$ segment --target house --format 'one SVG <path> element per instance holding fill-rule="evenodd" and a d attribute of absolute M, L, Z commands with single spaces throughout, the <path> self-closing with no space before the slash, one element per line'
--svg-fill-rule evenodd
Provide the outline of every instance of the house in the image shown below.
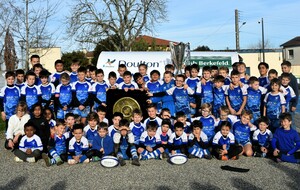
<path fill-rule="evenodd" d="M 281 43 L 281 47 L 283 47 L 283 56 L 284 60 L 290 61 L 292 65 L 292 70 L 293 74 L 297 77 L 300 77 L 300 36 L 298 36 L 294 38 L 282 44 Z"/>
<path fill-rule="evenodd" d="M 170 51 L 169 43 L 174 41 L 171 41 L 163 39 L 153 37 L 145 35 L 141 35 L 136 38 L 136 42 L 143 42 L 147 44 L 148 46 L 148 50 L 157 51 Z M 179 42 L 174 42 L 177 43 Z"/>

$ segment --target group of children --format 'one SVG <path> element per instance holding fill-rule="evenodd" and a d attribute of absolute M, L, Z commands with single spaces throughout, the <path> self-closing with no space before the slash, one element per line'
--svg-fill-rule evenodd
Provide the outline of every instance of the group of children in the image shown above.
<path fill-rule="evenodd" d="M 0 98 L 0 109 L 2 118 L 6 123 L 6 134 L 5 149 L 13 149 L 16 161 L 36 162 L 40 158 L 44 159 L 47 166 L 59 165 L 65 162 L 69 164 L 86 163 L 92 161 L 99 161 L 102 157 L 111 155 L 117 157 L 121 166 L 126 164 L 125 160 L 132 160 L 133 165 L 140 166 L 140 160 L 157 159 L 163 159 L 179 153 L 184 154 L 191 158 L 203 158 L 210 159 L 214 157 L 221 160 L 238 159 L 239 155 L 274 158 L 275 160 L 296 163 L 300 163 L 300 140 L 299 135 L 293 127 L 292 117 L 296 109 L 298 98 L 298 87 L 294 76 L 290 73 L 291 65 L 288 61 L 282 63 L 282 75 L 278 78 L 277 70 L 269 69 L 268 63 L 261 62 L 258 66 L 261 76 L 257 77 L 246 75 L 246 65 L 242 62 L 235 63 L 229 77 L 229 69 L 225 67 L 203 67 L 201 77 L 199 77 L 199 66 L 195 64 L 190 66 L 186 66 L 184 75 L 179 74 L 174 77 L 174 65 L 166 65 L 165 71 L 162 78 L 159 71 L 153 70 L 148 78 L 146 64 L 139 64 L 139 72 L 133 74 L 122 64 L 118 67 L 119 78 L 115 72 L 110 72 L 106 84 L 103 70 L 92 66 L 87 68 L 81 67 L 78 60 L 74 60 L 71 65 L 71 72 L 65 71 L 61 60 L 56 60 L 55 65 L 56 72 L 52 75 L 38 63 L 33 65 L 33 69 L 25 74 L 23 70 L 9 71 L 5 74 L 6 86 L 1 89 Z M 141 110 L 133 110 L 131 121 L 123 118 L 123 113 L 115 112 L 110 120 L 106 119 L 106 92 L 111 89 L 134 90 L 147 91 L 148 98 L 147 117 L 143 116 Z"/>

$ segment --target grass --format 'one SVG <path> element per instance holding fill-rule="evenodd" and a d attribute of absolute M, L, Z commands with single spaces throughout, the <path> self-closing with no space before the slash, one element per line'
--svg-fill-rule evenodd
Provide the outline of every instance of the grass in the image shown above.
<path fill-rule="evenodd" d="M 4 120 L 3 122 L 1 118 L 0 120 L 0 132 L 4 132 L 5 130 L 5 123 Z"/>

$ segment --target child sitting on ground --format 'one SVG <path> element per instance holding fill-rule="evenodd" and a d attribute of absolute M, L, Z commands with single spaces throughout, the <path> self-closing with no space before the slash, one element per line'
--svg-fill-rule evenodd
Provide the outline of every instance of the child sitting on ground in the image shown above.
<path fill-rule="evenodd" d="M 242 153 L 243 151 L 243 147 L 235 144 L 235 139 L 234 135 L 230 132 L 231 128 L 231 123 L 227 121 L 222 121 L 220 125 L 220 131 L 216 133 L 216 134 L 213 139 L 213 151 L 217 158 L 224 161 L 231 159 L 232 160 L 238 159 L 238 155 Z"/>
<path fill-rule="evenodd" d="M 141 122 L 142 120 L 143 119 L 141 110 L 137 109 L 134 109 L 133 112 L 132 122 L 130 123 L 129 127 L 134 136 L 134 143 L 137 147 L 139 145 L 139 141 L 142 133 L 145 131 L 145 127 L 143 123 Z"/>
<path fill-rule="evenodd" d="M 35 128 L 33 123 L 31 122 L 27 122 L 24 126 L 25 136 L 23 136 L 21 140 L 19 145 L 19 149 L 17 149 L 14 151 L 14 155 L 16 156 L 14 160 L 17 162 L 24 162 L 22 161 L 31 162 L 36 162 L 36 161 L 40 156 L 43 149 L 43 146 L 40 138 L 36 135 L 35 134 Z"/>
<path fill-rule="evenodd" d="M 138 149 L 138 152 L 140 155 L 141 160 L 145 160 L 157 158 L 160 158 L 162 152 L 163 154 L 164 150 L 161 146 L 161 140 L 159 135 L 157 135 L 158 124 L 154 121 L 149 121 L 146 127 L 146 131 L 143 132 L 140 139 L 140 145 Z"/>
<path fill-rule="evenodd" d="M 86 138 L 87 138 L 89 143 L 89 147 L 92 147 L 94 137 L 97 135 L 97 129 L 99 121 L 99 119 L 98 114 L 94 112 L 90 112 L 87 117 L 88 123 L 88 125 L 84 127 L 84 134 Z"/>
<path fill-rule="evenodd" d="M 112 137 L 113 137 L 116 132 L 118 131 L 119 127 L 119 123 L 122 118 L 123 120 L 123 114 L 120 112 L 115 112 L 113 115 L 113 120 L 112 118 L 113 124 L 114 125 L 111 125 L 108 129 L 108 135 Z"/>
<path fill-rule="evenodd" d="M 299 135 L 296 130 L 292 129 L 291 127 L 292 121 L 292 117 L 290 113 L 284 113 L 280 115 L 281 127 L 277 129 L 275 133 L 272 141 L 272 145 L 273 149 L 274 149 L 273 154 L 277 159 L 278 157 L 277 161 L 281 161 L 293 163 L 300 163 L 300 152 L 298 151 L 300 148 L 300 139 Z"/>
<path fill-rule="evenodd" d="M 174 131 L 170 137 L 168 143 L 170 150 L 171 155 L 173 155 L 179 153 L 183 154 L 187 154 L 187 150 L 188 140 L 187 134 L 184 131 L 184 124 L 181 122 L 176 122 L 174 125 Z"/>
<path fill-rule="evenodd" d="M 139 160 L 138 158 L 137 151 L 134 144 L 134 137 L 132 133 L 130 132 L 129 128 L 129 124 L 128 120 L 124 119 L 121 119 L 119 123 L 119 128 L 118 132 L 114 134 L 113 139 L 115 145 L 114 146 L 114 151 L 118 158 L 121 166 L 127 165 L 126 164 L 125 160 L 129 160 L 131 157 L 132 161 L 132 165 L 140 166 Z"/>
<path fill-rule="evenodd" d="M 159 135 L 161 140 L 161 145 L 164 149 L 164 153 L 163 151 L 162 156 L 164 158 L 167 158 L 170 152 L 169 151 L 168 141 L 171 135 L 172 135 L 171 126 L 172 126 L 171 123 L 170 119 L 163 119 L 162 121 L 162 125 L 157 130 L 156 135 Z"/>
<path fill-rule="evenodd" d="M 189 148 L 188 147 L 189 158 L 203 158 L 210 159 L 212 158 L 207 149 L 209 145 L 208 143 L 208 139 L 206 135 L 202 130 L 203 127 L 202 122 L 198 121 L 200 120 L 194 120 L 191 125 L 193 132 L 189 136 L 188 144 Z"/>
<path fill-rule="evenodd" d="M 88 158 L 93 160 L 94 161 L 98 161 L 104 156 L 112 155 L 114 151 L 114 147 L 113 138 L 108 135 L 108 124 L 104 122 L 100 122 L 98 126 L 97 131 L 98 132 L 96 136 L 94 136 L 92 147 L 86 154 Z"/>
<path fill-rule="evenodd" d="M 269 123 L 269 122 L 268 118 L 264 117 L 262 117 L 257 120 L 257 122 L 259 127 L 260 128 L 256 130 L 253 135 L 253 141 L 252 139 L 254 155 L 256 157 L 266 157 L 269 152 L 270 154 L 271 150 L 271 143 L 273 136 L 272 132 L 268 129 Z"/>
<path fill-rule="evenodd" d="M 49 156 L 45 153 L 42 154 L 42 158 L 43 158 L 45 162 L 47 167 L 48 167 L 55 164 L 58 165 L 60 165 L 67 161 L 67 140 L 69 137 L 69 133 L 65 133 L 65 127 L 63 123 L 59 122 L 57 122 L 55 128 L 55 134 L 52 136 L 51 136 L 48 144 Z"/>
<path fill-rule="evenodd" d="M 74 137 L 70 140 L 68 148 L 68 154 L 69 152 L 68 160 L 68 164 L 73 165 L 73 164 L 82 163 L 88 163 L 89 161 L 89 160 L 86 155 L 87 150 L 88 152 L 89 144 L 87 138 L 86 139 L 83 135 L 83 125 L 81 124 L 75 124 L 73 127 L 73 132 L 72 132 Z"/>

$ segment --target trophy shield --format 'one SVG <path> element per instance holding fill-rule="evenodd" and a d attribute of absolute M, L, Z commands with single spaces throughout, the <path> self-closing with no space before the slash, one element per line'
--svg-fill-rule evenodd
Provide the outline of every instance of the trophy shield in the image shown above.
<path fill-rule="evenodd" d="M 173 65 L 174 65 L 176 70 L 176 74 L 182 74 L 183 64 L 184 57 L 185 51 L 185 47 L 186 47 L 185 43 L 181 42 L 179 44 L 172 42 L 170 42 L 171 60 L 172 58 Z"/>

